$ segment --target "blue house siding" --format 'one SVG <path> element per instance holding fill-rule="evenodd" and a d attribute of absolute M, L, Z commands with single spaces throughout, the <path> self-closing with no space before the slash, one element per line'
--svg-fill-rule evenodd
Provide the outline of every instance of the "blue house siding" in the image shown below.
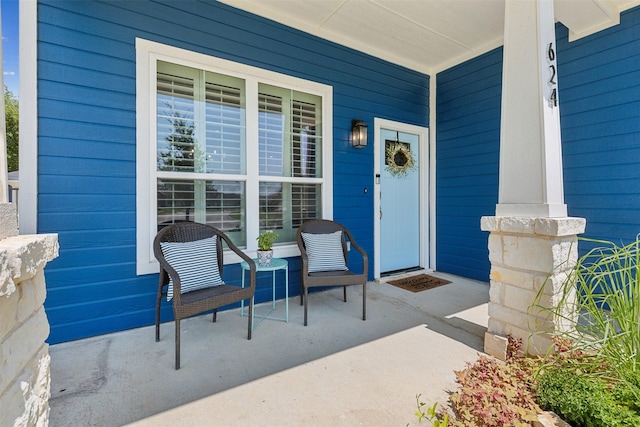
<path fill-rule="evenodd" d="M 560 105 L 565 197 L 569 216 L 587 218 L 585 237 L 609 240 L 619 244 L 631 242 L 640 231 L 640 92 L 640 7 L 621 14 L 621 24 L 574 42 L 568 42 L 568 30 L 560 24 L 556 25 L 559 96 Z M 498 49 L 437 74 L 437 191 L 437 270 L 481 280 L 488 280 L 490 266 L 488 261 L 487 234 L 480 231 L 479 218 L 483 215 L 494 215 L 498 196 L 499 144 L 502 49 Z M 583 242 L 579 249 L 583 253 L 591 247 Z"/>
<path fill-rule="evenodd" d="M 372 130 L 374 116 L 428 127 L 429 77 L 213 1 L 197 2 L 147 1 L 117 2 L 38 1 L 38 233 L 59 233 L 60 256 L 46 267 L 48 294 L 45 306 L 51 325 L 50 344 L 154 323 L 157 275 L 136 276 L 136 124 L 135 37 L 142 38 L 326 84 L 333 86 L 334 116 L 334 218 L 350 228 L 361 245 L 373 256 L 373 191 L 364 192 L 363 188 L 373 189 L 373 144 L 357 151 L 349 146 L 349 133 L 352 118 L 364 119 Z M 296 295 L 299 285 L 299 259 L 290 260 L 290 295 Z M 231 282 L 241 281 L 238 266 L 227 266 Z M 270 299 L 270 289 L 263 288 L 255 295 L 258 302 Z M 162 320 L 171 319 L 171 305 L 163 303 Z M 282 286 L 277 292 L 279 297 L 285 297 Z"/>
<path fill-rule="evenodd" d="M 501 97 L 502 47 L 436 75 L 436 110 L 436 270 L 484 281 L 488 280 L 490 265 L 488 257 L 487 240 L 488 235 L 480 230 L 480 216 L 494 215 L 497 201 Z"/>
<path fill-rule="evenodd" d="M 619 244 L 630 243 L 640 231 L 640 8 L 635 8 L 622 14 L 619 25 L 572 43 L 567 43 L 567 31 L 565 27 L 558 26 L 558 66 L 564 165 L 565 197 L 570 216 L 587 218 L 585 237 L 609 240 Z M 590 245 L 582 243 L 581 252 L 585 251 Z"/>

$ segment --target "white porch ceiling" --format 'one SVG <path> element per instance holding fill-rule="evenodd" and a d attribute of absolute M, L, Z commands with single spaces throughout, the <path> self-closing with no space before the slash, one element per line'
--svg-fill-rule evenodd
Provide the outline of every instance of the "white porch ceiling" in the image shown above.
<path fill-rule="evenodd" d="M 431 75 L 502 45 L 503 41 L 504 12 L 505 0 L 219 0 L 224 3 L 383 59 Z M 620 12 L 640 4 L 640 0 L 555 0 L 555 19 L 569 28 L 571 40 L 575 40 L 619 23 Z"/>

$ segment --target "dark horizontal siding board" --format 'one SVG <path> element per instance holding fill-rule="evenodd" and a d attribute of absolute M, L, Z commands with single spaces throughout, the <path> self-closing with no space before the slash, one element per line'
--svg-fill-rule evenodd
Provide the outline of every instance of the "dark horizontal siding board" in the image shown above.
<path fill-rule="evenodd" d="M 95 86 L 79 86 L 70 79 L 71 83 L 60 81 L 48 81 L 42 80 L 39 82 L 38 95 L 44 99 L 54 99 L 59 102 L 70 102 L 82 104 L 87 103 L 92 106 L 108 108 L 112 109 L 115 108 L 121 109 L 125 106 L 135 105 L 135 94 L 106 89 L 102 89 Z"/>
<path fill-rule="evenodd" d="M 565 188 L 565 198 L 570 216 L 583 217 L 587 220 L 585 237 L 609 240 L 619 244 L 631 242 L 640 231 L 640 169 L 640 46 L 640 7 L 622 13 L 620 24 L 572 43 L 567 42 L 567 28 L 557 25 L 558 43 L 558 78 L 562 133 Z M 582 242 L 579 251 L 583 254 L 591 245 Z"/>
<path fill-rule="evenodd" d="M 428 113 L 428 109 L 425 104 L 421 105 L 414 105 L 410 103 L 406 103 L 401 100 L 392 104 L 381 113 L 382 118 L 391 118 L 395 120 L 402 118 L 404 122 L 420 126 L 425 124 L 423 114 Z M 337 100 L 335 89 L 334 92 L 334 104 L 337 110 L 337 118 L 341 117 L 349 119 L 350 126 L 350 119 L 367 114 L 371 114 L 372 109 L 378 108 L 386 100 L 379 98 L 369 101 L 364 99 L 360 102 L 354 99 L 350 100 L 346 100 L 338 95 Z M 343 115 L 342 111 L 350 111 L 351 115 Z M 403 108 L 412 108 L 407 113 Z M 344 101 L 353 101 L 348 103 Z"/>
<path fill-rule="evenodd" d="M 625 225 L 633 225 L 637 226 L 638 222 L 638 196 L 634 196 L 635 200 L 631 204 L 632 206 L 601 208 L 590 208 L 590 224 L 604 224 L 610 222 L 612 216 L 615 216 L 618 224 Z M 580 206 L 574 206 L 573 203 L 571 208 L 580 209 Z"/>
<path fill-rule="evenodd" d="M 74 176 L 95 176 L 103 171 L 107 171 L 105 175 L 110 176 L 130 177 L 135 176 L 135 163 L 129 161 L 125 161 L 102 159 L 91 159 L 81 158 L 61 157 L 41 156 L 39 168 L 42 175 L 54 174 Z"/>
<path fill-rule="evenodd" d="M 70 193 L 64 194 L 60 192 L 52 193 L 47 193 L 39 195 L 39 206 L 43 207 L 38 209 L 41 214 L 56 213 L 54 214 L 82 212 L 88 210 L 97 210 L 107 212 L 130 210 L 135 210 L 135 194 L 128 194 L 124 195 L 118 194 L 76 194 Z"/>
<path fill-rule="evenodd" d="M 135 195 L 135 182 L 128 178 L 104 176 L 92 177 L 82 176 L 72 180 L 63 175 L 56 174 L 44 176 L 39 185 L 39 189 L 45 193 L 50 194 L 66 194 L 70 192 L 77 194 L 102 195 Z"/>
<path fill-rule="evenodd" d="M 623 192 L 613 185 L 608 193 L 602 192 L 598 194 L 588 193 L 590 194 L 571 194 L 573 202 L 572 208 L 591 212 L 592 209 L 596 209 L 600 206 L 605 205 L 612 211 L 611 221 L 619 221 L 616 214 L 617 210 L 632 209 L 640 210 L 640 195 L 635 191 Z M 640 222 L 639 218 L 636 224 Z M 634 233 L 633 236 L 638 233 Z"/>
<path fill-rule="evenodd" d="M 635 79 L 629 80 L 629 75 L 634 73 L 624 72 L 619 70 L 627 70 L 637 66 L 640 61 L 640 54 L 632 57 L 622 59 L 616 62 L 616 67 L 621 74 L 611 75 L 611 71 L 610 67 L 604 65 L 593 69 L 593 73 L 586 71 L 579 71 L 562 80 L 563 93 L 567 96 L 569 100 L 562 102 L 570 109 L 577 107 L 587 108 L 593 105 L 583 104 L 583 100 L 595 97 L 599 98 L 611 98 L 615 99 L 621 96 L 629 96 L 621 92 L 628 88 L 632 90 L 638 86 L 637 82 L 633 83 Z M 582 86 L 577 84 L 581 82 L 590 84 L 590 91 L 584 91 Z"/>
<path fill-rule="evenodd" d="M 47 62 L 56 63 L 62 55 L 65 57 L 65 67 L 78 70 L 104 72 L 108 69 L 108 74 L 116 76 L 125 76 L 130 75 L 132 71 L 135 71 L 135 62 L 114 57 L 106 56 L 105 52 L 92 52 L 84 50 L 72 50 L 67 46 L 61 46 L 53 44 L 40 43 L 42 53 L 38 55 L 41 62 Z M 63 38 L 68 36 L 52 34 L 47 35 L 45 30 L 45 34 L 40 36 L 49 39 L 61 37 Z M 117 46 L 120 49 L 131 46 Z M 115 46 L 111 49 L 116 50 Z"/>
<path fill-rule="evenodd" d="M 113 228 L 109 229 L 93 230 L 89 229 L 66 231 L 59 233 L 58 238 L 60 246 L 64 246 L 69 249 L 93 249 L 97 247 L 107 247 L 115 245 L 135 245 L 136 241 L 135 228 L 123 229 L 125 228 Z M 108 264 L 109 260 L 102 260 L 98 259 L 93 261 L 98 265 Z M 64 260 L 60 259 L 59 264 L 57 264 L 58 268 L 65 267 Z M 94 276 L 84 278 L 89 281 L 96 280 Z M 113 227 L 117 227 L 117 224 L 112 224 Z M 135 262 L 135 258 L 131 261 Z M 54 271 L 52 269 L 47 271 Z"/>
<path fill-rule="evenodd" d="M 89 311 L 83 311 L 84 316 L 81 319 L 74 322 L 65 321 L 64 320 L 48 314 L 48 319 L 51 326 L 49 340 L 51 342 L 61 342 L 70 341 L 97 335 L 138 327 L 145 326 L 153 323 L 155 318 L 155 308 L 144 307 L 144 309 L 132 311 L 117 312 L 105 317 L 99 317 L 95 316 Z M 172 328 L 168 324 L 161 330 L 164 335 L 167 328 Z M 166 313 L 162 320 L 167 321 L 168 316 Z M 48 308 L 47 313 L 51 312 L 53 308 Z M 169 313 L 168 309 L 163 312 Z M 44 307 L 47 308 L 46 302 Z"/>
<path fill-rule="evenodd" d="M 564 115 L 565 122 L 574 118 L 572 117 L 603 109 L 612 109 L 618 107 L 624 107 L 631 111 L 638 110 L 638 96 L 640 96 L 640 82 L 635 86 L 628 81 L 624 81 L 624 79 L 615 79 L 620 82 L 614 87 L 610 86 L 605 90 L 606 85 L 600 82 L 594 85 L 602 86 L 602 92 L 597 87 L 590 97 L 577 99 L 567 103 Z M 618 118 L 633 117 L 631 113 L 625 113 Z M 581 91 L 573 95 L 580 97 L 585 91 Z M 573 127 L 571 122 L 567 122 L 566 127 Z"/>
<path fill-rule="evenodd" d="M 39 117 L 38 128 L 39 137 L 48 137 L 62 139 L 72 139 L 121 143 L 128 143 L 135 144 L 135 129 L 131 128 L 101 125 L 78 121 L 74 122 L 73 126 L 68 126 L 65 122 L 44 117 Z"/>
<path fill-rule="evenodd" d="M 487 272 L 482 270 L 489 264 L 487 244 L 482 245 L 483 239 L 477 239 L 477 242 L 473 240 L 471 241 L 462 239 L 461 243 L 457 245 L 453 244 L 448 247 L 448 250 L 442 250 L 441 255 L 444 261 L 456 258 L 460 259 L 462 261 L 466 258 L 476 258 L 482 261 L 472 263 L 464 262 L 464 267 L 474 270 L 481 271 L 483 276 Z M 486 276 L 478 280 L 488 281 L 488 277 Z M 470 246 L 471 245 L 481 245 L 479 246 Z M 451 237 L 453 241 L 454 236 Z"/>
<path fill-rule="evenodd" d="M 40 144 L 39 155 L 55 157 L 66 156 L 72 153 L 74 157 L 82 158 L 97 159 L 102 159 L 106 158 L 124 161 L 130 161 L 136 152 L 135 143 L 129 140 L 119 140 L 105 141 L 93 139 L 93 134 L 90 138 L 79 139 L 69 138 L 40 137 Z"/>
<path fill-rule="evenodd" d="M 608 127 L 610 122 L 616 122 L 623 123 L 628 119 L 631 127 L 625 131 L 634 131 L 633 124 L 637 122 L 638 118 L 637 114 L 640 110 L 640 101 L 635 102 L 619 103 L 610 106 L 604 105 L 594 110 L 589 110 L 573 114 L 563 118 L 567 126 L 567 129 L 580 126 L 584 124 L 596 125 L 601 124 Z M 597 100 L 593 102 L 597 104 Z"/>
<path fill-rule="evenodd" d="M 457 124 L 457 127 L 449 129 L 445 138 L 445 140 L 452 139 L 457 139 L 463 136 L 475 136 L 477 134 L 481 134 L 484 132 L 494 130 L 495 128 L 494 124 L 496 119 L 500 121 L 500 116 L 499 112 L 488 110 L 481 110 L 477 111 L 469 111 L 467 115 L 463 117 L 459 117 L 458 120 L 452 121 L 443 121 L 443 125 L 447 128 L 448 123 Z M 495 107 L 496 99 L 499 103 L 499 98 L 495 98 L 493 104 Z M 465 108 L 461 106 L 458 111 Z"/>
<path fill-rule="evenodd" d="M 42 226 L 46 228 L 59 230 L 60 232 L 65 231 L 112 229 L 116 225 L 120 225 L 135 226 L 135 210 L 131 210 L 128 212 L 93 212 L 89 211 L 83 212 L 44 214 L 41 216 Z"/>
<path fill-rule="evenodd" d="M 38 60 L 39 80 L 56 84 L 67 84 L 76 86 L 80 88 L 94 88 L 99 90 L 110 91 L 135 97 L 135 76 L 126 77 L 107 73 L 103 71 L 84 68 L 70 67 L 61 64 Z M 52 99 L 56 99 L 59 95 L 56 91 L 55 93 L 44 93 Z M 90 101 L 90 100 L 77 99 L 77 102 Z M 97 95 L 102 92 L 96 92 Z"/>
<path fill-rule="evenodd" d="M 497 201 L 500 113 L 501 99 L 502 49 L 497 49 L 437 75 L 437 93 L 436 198 L 436 270 L 484 281 L 488 281 L 489 269 L 487 242 L 487 234 L 481 231 L 479 222 L 482 215 L 494 215 Z"/>
<path fill-rule="evenodd" d="M 600 180 L 592 179 L 587 179 L 580 181 L 569 181 L 571 184 L 576 185 L 576 191 L 572 192 L 573 195 L 606 195 L 610 194 L 611 189 L 615 188 L 620 195 L 628 194 L 629 195 L 636 195 L 637 188 L 640 184 L 640 179 L 637 175 L 631 178 L 614 178 L 607 176 Z M 634 165 L 637 169 L 637 165 Z"/>
<path fill-rule="evenodd" d="M 47 315 L 52 324 L 63 323 L 71 323 L 80 322 L 87 317 L 97 318 L 104 317 L 111 317 L 114 313 L 125 313 L 131 311 L 143 310 L 147 308 L 148 304 L 147 300 L 152 298 L 152 293 L 130 294 L 123 296 L 111 297 L 107 299 L 94 299 L 90 301 L 78 300 L 72 304 L 59 305 L 55 307 L 44 305 L 47 310 Z M 120 282 L 118 282 L 126 286 L 126 283 Z"/>
<path fill-rule="evenodd" d="M 137 37 L 326 84 L 333 86 L 334 128 L 334 218 L 350 228 L 359 243 L 373 256 L 373 135 L 367 148 L 355 150 L 348 144 L 351 119 L 363 119 L 373 130 L 373 118 L 377 117 L 428 126 L 429 77 L 214 1 L 194 2 L 151 1 L 117 2 L 38 1 L 39 157 L 39 233 L 57 232 L 61 248 L 60 257 L 47 267 L 47 284 L 58 292 L 46 305 L 52 324 L 50 342 L 58 342 L 153 323 L 157 275 L 135 277 L 136 232 L 135 227 L 136 118 L 135 41 Z M 299 283 L 299 258 L 290 261 L 290 293 L 296 295 Z M 256 302 L 271 298 L 268 285 L 256 293 Z M 100 286 L 117 286 L 117 293 L 92 292 Z M 171 319 L 170 303 L 162 304 L 162 320 Z M 238 267 L 227 272 L 239 280 Z M 278 295 L 284 296 L 283 284 L 279 282 Z"/>
<path fill-rule="evenodd" d="M 570 144 L 565 143 L 572 142 L 581 141 L 586 139 L 611 137 L 613 135 L 630 135 L 634 136 L 637 134 L 638 124 L 634 118 L 629 119 L 611 120 L 607 123 L 585 123 L 581 126 L 572 128 L 566 128 L 562 125 L 563 147 L 570 147 Z M 561 120 L 563 114 L 561 110 Z"/>
<path fill-rule="evenodd" d="M 83 293 L 96 293 L 98 288 L 104 288 L 108 291 L 103 293 L 101 298 L 95 299 L 118 299 L 126 296 L 129 291 L 132 295 L 144 293 L 155 293 L 157 286 L 147 286 L 152 282 L 157 285 L 157 281 L 150 280 L 146 281 L 140 280 L 133 280 L 131 273 L 135 271 L 135 263 L 128 262 L 119 264 L 115 263 L 96 266 L 92 265 L 72 268 L 61 268 L 48 272 L 49 277 L 54 280 L 55 284 L 49 286 L 48 290 L 55 294 L 57 291 L 61 296 L 66 296 L 70 299 L 59 298 L 63 301 L 67 301 L 70 305 L 84 301 Z M 94 275 L 96 280 L 89 282 L 82 280 L 83 275 Z M 70 297 L 73 291 L 77 291 L 76 296 Z M 75 303 L 70 300 L 77 300 Z M 75 274 L 68 274 L 70 272 Z"/>
<path fill-rule="evenodd" d="M 606 172 L 610 169 L 621 167 L 623 173 L 627 164 L 632 170 L 635 165 L 636 170 L 640 159 L 640 147 L 636 147 L 628 150 L 602 150 L 597 156 L 592 153 L 587 153 L 573 154 L 572 163 L 578 165 L 582 168 L 587 167 L 592 167 L 592 173 L 598 170 Z M 597 158 L 601 155 L 605 155 L 609 160 L 608 164 L 603 165 L 601 159 Z M 606 180 L 610 177 L 603 174 L 602 179 Z"/>
<path fill-rule="evenodd" d="M 637 141 L 636 136 L 633 132 L 628 133 L 611 135 L 605 135 L 577 140 L 563 139 L 563 143 L 573 143 L 571 149 L 574 154 L 584 153 L 597 153 L 601 151 L 620 150 L 625 150 Z"/>
<path fill-rule="evenodd" d="M 86 104 L 68 102 L 64 102 L 42 99 L 40 103 L 41 110 L 50 112 L 45 117 L 50 119 L 71 122 L 82 122 L 106 126 L 125 127 L 130 127 L 135 125 L 135 111 L 124 111 L 120 109 L 90 106 Z"/>
<path fill-rule="evenodd" d="M 468 82 L 464 80 L 459 81 L 461 85 L 478 85 L 468 89 L 468 93 L 465 92 L 463 88 L 454 89 L 450 84 L 443 87 L 437 86 L 442 90 L 452 90 L 453 93 L 447 95 L 437 104 L 442 106 L 443 112 L 449 112 L 457 109 L 463 106 L 472 108 L 476 106 L 476 103 L 498 96 L 500 96 L 501 82 L 496 81 L 495 76 L 492 80 L 488 78 L 472 80 Z M 495 65 L 492 67 L 487 66 L 487 70 L 495 70 Z"/>
<path fill-rule="evenodd" d="M 455 138 L 455 146 L 450 146 L 441 149 L 439 153 L 445 158 L 448 156 L 471 155 L 482 153 L 492 152 L 494 148 L 490 147 L 487 147 L 486 143 L 493 141 L 495 138 L 495 129 L 488 129 L 487 131 L 475 133 L 477 134 L 463 135 Z M 444 142 L 448 141 L 447 137 Z M 468 154 L 470 150 L 472 154 Z"/>
<path fill-rule="evenodd" d="M 131 261 L 135 257 L 136 249 L 135 245 L 118 245 L 114 242 L 111 246 L 96 247 L 88 249 L 84 248 L 78 249 L 69 249 L 62 247 L 59 249 L 60 256 L 48 264 L 47 267 L 53 267 L 58 268 L 58 264 L 63 266 L 60 268 L 72 269 L 76 267 L 83 267 L 95 265 L 95 259 L 105 259 L 114 264 L 119 264 Z"/>
<path fill-rule="evenodd" d="M 599 178 L 600 173 L 596 170 L 586 172 L 577 165 L 572 168 L 574 170 L 565 169 L 565 183 L 575 185 L 575 190 L 570 193 L 573 194 L 586 194 L 591 192 L 589 186 L 591 184 L 605 180 L 623 180 L 631 185 L 638 179 L 637 170 L 637 165 L 633 164 L 629 164 L 621 165 L 616 165 L 615 171 L 607 171 L 607 175 Z"/>

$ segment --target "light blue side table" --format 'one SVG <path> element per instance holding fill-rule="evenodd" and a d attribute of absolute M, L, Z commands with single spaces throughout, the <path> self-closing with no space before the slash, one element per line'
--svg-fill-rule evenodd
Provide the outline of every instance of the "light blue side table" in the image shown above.
<path fill-rule="evenodd" d="M 288 273 L 288 261 L 280 258 L 273 258 L 270 264 L 266 266 L 260 266 L 257 259 L 253 259 L 256 265 L 256 272 L 268 271 L 272 271 L 272 305 L 270 310 L 263 315 L 255 316 L 255 306 L 252 312 L 252 331 L 263 319 L 279 320 L 288 323 L 289 312 L 288 307 L 288 290 L 289 286 Z M 285 318 L 275 317 L 269 315 L 276 309 L 276 272 L 279 270 L 283 270 L 285 275 Z M 248 264 L 245 260 L 240 263 L 242 271 L 242 286 L 244 289 L 245 283 L 245 271 L 251 270 Z M 241 316 L 244 316 L 244 299 L 241 303 Z M 255 317 L 259 317 L 257 323 L 254 322 Z"/>

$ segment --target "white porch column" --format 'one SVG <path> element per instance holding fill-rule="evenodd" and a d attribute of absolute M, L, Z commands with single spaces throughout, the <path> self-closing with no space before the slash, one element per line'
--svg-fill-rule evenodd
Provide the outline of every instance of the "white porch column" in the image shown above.
<path fill-rule="evenodd" d="M 555 36 L 553 0 L 506 0 L 504 34 L 499 190 L 499 203 L 496 208 L 496 216 L 567 217 L 567 210 L 564 201 L 559 111 L 557 103 L 557 79 L 555 55 Z"/>
<path fill-rule="evenodd" d="M 522 339 L 526 350 L 535 354 L 546 353 L 550 343 L 548 335 L 537 332 L 549 332 L 559 327 L 547 316 L 530 309 L 536 294 L 549 275 L 545 297 L 539 302 L 550 307 L 567 271 L 577 259 L 577 234 L 584 232 L 585 220 L 580 218 L 567 218 L 567 209 L 564 201 L 557 75 L 553 0 L 505 0 L 505 13 L 499 185 L 499 198 L 495 217 L 482 217 L 481 229 L 490 232 L 489 243 L 491 267 L 491 285 L 489 309 L 489 326 L 485 341 L 485 352 L 504 359 L 508 335 Z"/>

